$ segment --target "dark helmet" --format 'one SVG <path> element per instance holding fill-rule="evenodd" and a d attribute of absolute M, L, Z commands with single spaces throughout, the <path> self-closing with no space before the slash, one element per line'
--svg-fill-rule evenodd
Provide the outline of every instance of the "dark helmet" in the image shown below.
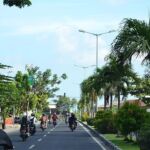
<path fill-rule="evenodd" d="M 75 117 L 75 114 L 73 113 L 70 114 L 72 115 L 70 116 Z"/>
<path fill-rule="evenodd" d="M 34 112 L 33 114 L 32 112 L 31 116 L 35 116 Z"/>

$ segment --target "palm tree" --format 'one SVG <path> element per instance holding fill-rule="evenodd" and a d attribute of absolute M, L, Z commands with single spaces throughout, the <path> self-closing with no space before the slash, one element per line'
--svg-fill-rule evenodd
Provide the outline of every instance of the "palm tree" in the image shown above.
<path fill-rule="evenodd" d="M 97 101 L 97 96 L 101 96 L 104 95 L 104 108 L 105 110 L 108 103 L 110 98 L 110 108 L 112 108 L 112 99 L 114 94 L 118 99 L 118 110 L 120 107 L 120 102 L 121 100 L 120 95 L 126 96 L 128 93 L 128 87 L 133 81 L 137 80 L 137 76 L 136 73 L 133 72 L 131 64 L 122 64 L 117 62 L 115 57 L 110 54 L 108 58 L 107 57 L 107 61 L 106 65 L 101 68 L 98 68 L 96 72 L 87 79 L 82 82 L 81 87 L 81 92 L 85 94 L 86 96 L 88 93 L 91 98 L 92 99 L 87 102 L 91 102 L 91 109 L 93 110 L 94 103 Z"/>
<path fill-rule="evenodd" d="M 81 91 L 82 95 L 86 96 L 84 97 L 85 105 L 83 106 L 87 107 L 88 110 L 90 107 L 90 116 L 93 117 L 94 117 L 95 113 L 97 110 L 97 98 L 99 94 L 96 85 L 97 87 L 96 81 L 95 83 L 96 76 L 95 72 L 94 74 L 90 76 L 85 80 L 81 83 Z"/>
<path fill-rule="evenodd" d="M 107 94 L 105 94 L 106 98 L 106 102 L 109 96 L 111 99 L 111 103 L 110 107 L 112 107 L 112 94 L 115 94 L 118 99 L 118 110 L 120 107 L 120 94 L 123 94 L 121 95 L 126 96 L 128 94 L 127 91 L 127 87 L 128 87 L 130 82 L 137 79 L 137 77 L 136 73 L 133 72 L 132 67 L 130 64 L 125 64 L 123 65 L 117 62 L 115 57 L 114 57 L 111 55 L 109 55 L 108 59 L 107 57 L 107 62 L 105 66 L 103 68 L 103 73 L 104 75 L 103 80 L 105 84 L 105 86 L 104 87 L 106 92 L 105 93 L 107 92 Z M 106 106 L 106 103 L 105 104 Z"/>
<path fill-rule="evenodd" d="M 147 23 L 144 21 L 128 18 L 130 19 L 124 19 L 122 23 L 123 23 L 123 26 L 120 31 L 118 35 L 115 39 L 112 44 L 112 54 L 118 58 L 118 62 L 123 63 L 121 64 L 127 63 L 131 63 L 132 57 L 135 56 L 142 56 L 144 57 L 142 63 L 149 64 L 150 64 L 150 19 L 149 17 L 149 22 Z"/>

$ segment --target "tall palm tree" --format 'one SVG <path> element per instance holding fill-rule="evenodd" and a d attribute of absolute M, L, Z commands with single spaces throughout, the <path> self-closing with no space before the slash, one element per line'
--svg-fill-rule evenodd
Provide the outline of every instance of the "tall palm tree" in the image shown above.
<path fill-rule="evenodd" d="M 124 65 L 116 61 L 116 58 L 111 55 L 110 55 L 107 60 L 108 60 L 106 64 L 103 69 L 106 88 L 109 93 L 109 95 L 111 98 L 111 104 L 112 102 L 112 93 L 113 93 L 117 96 L 118 100 L 118 110 L 120 107 L 120 95 L 121 93 L 124 97 L 125 96 L 129 93 L 127 93 L 127 88 L 130 82 L 137 79 L 137 77 L 136 73 L 133 72 L 132 67 L 130 64 L 124 64 Z"/>
<path fill-rule="evenodd" d="M 119 62 L 123 64 L 126 63 L 131 63 L 132 57 L 135 56 L 143 56 L 143 60 L 142 63 L 149 64 L 150 64 L 150 17 L 148 23 L 144 21 L 128 18 L 130 19 L 124 19 L 122 23 L 123 25 L 118 35 L 115 39 L 112 44 L 112 51 L 113 55 L 117 57 Z"/>

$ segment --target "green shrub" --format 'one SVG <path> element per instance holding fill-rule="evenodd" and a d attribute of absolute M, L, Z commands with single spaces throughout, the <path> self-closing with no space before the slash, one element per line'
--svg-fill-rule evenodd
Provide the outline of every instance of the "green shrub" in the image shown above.
<path fill-rule="evenodd" d="M 139 133 L 138 141 L 140 148 L 140 150 L 150 150 L 150 124 L 146 123 L 147 124 L 144 124 Z"/>
<path fill-rule="evenodd" d="M 93 126 L 94 124 L 94 120 L 96 119 L 92 118 L 89 118 L 86 120 L 88 125 Z"/>
<path fill-rule="evenodd" d="M 126 102 L 120 109 L 117 113 L 115 118 L 115 122 L 118 129 L 121 131 L 122 135 L 124 135 L 125 139 L 128 140 L 128 134 L 130 134 L 132 132 L 136 132 L 140 129 L 143 124 L 145 120 L 146 115 L 146 111 L 138 106 L 139 105 L 133 104 L 129 104 L 131 103 Z"/>
<path fill-rule="evenodd" d="M 82 116 L 81 117 L 82 122 L 83 121 L 87 121 L 87 120 L 89 117 L 88 113 L 84 112 Z"/>
<path fill-rule="evenodd" d="M 103 134 L 110 133 L 116 133 L 116 129 L 114 125 L 113 121 L 107 118 L 103 119 L 101 119 L 95 120 L 94 125 L 95 127 L 99 132 Z"/>
<path fill-rule="evenodd" d="M 100 132 L 104 134 L 107 133 L 116 133 L 116 129 L 114 125 L 114 113 L 113 115 L 112 111 L 108 110 L 106 111 L 98 111 L 95 118 L 94 125 L 96 129 Z"/>
<path fill-rule="evenodd" d="M 139 145 L 141 150 L 150 150 L 150 115 L 148 115 L 147 118 L 146 122 L 144 124 L 141 128 L 139 132 L 138 141 Z"/>

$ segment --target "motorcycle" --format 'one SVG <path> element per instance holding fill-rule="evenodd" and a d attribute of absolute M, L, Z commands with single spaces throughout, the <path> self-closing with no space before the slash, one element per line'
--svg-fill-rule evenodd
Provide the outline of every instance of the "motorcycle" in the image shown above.
<path fill-rule="evenodd" d="M 26 140 L 28 137 L 27 129 L 26 125 L 23 125 L 21 129 L 20 130 L 20 136 L 22 139 L 22 141 L 26 141 Z"/>
<path fill-rule="evenodd" d="M 77 125 L 77 124 L 78 123 L 74 122 L 69 125 L 69 126 L 72 132 L 76 129 Z"/>
<path fill-rule="evenodd" d="M 53 125 L 54 127 L 58 124 L 57 123 L 56 121 L 53 121 Z"/>
<path fill-rule="evenodd" d="M 46 124 L 47 123 L 43 122 L 42 121 L 41 126 L 42 131 L 44 131 L 46 128 Z"/>
<path fill-rule="evenodd" d="M 31 136 L 34 135 L 36 131 L 35 126 L 34 124 L 30 124 L 29 129 L 30 134 Z"/>

